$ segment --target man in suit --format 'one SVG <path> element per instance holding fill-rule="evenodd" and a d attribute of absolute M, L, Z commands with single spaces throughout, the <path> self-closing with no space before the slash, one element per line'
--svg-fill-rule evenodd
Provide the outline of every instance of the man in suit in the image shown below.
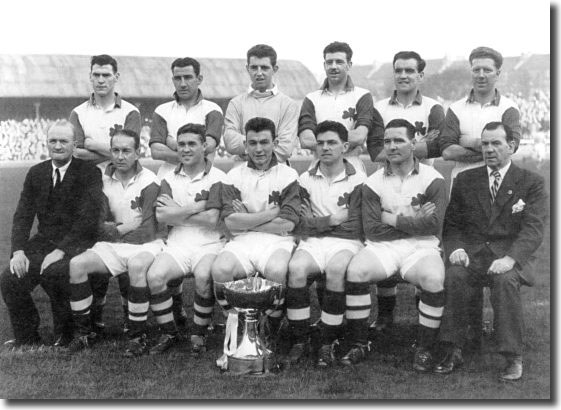
<path fill-rule="evenodd" d="M 483 158 L 486 165 L 460 173 L 456 178 L 445 218 L 443 236 L 448 264 L 445 281 L 446 299 L 445 312 L 441 328 L 440 339 L 447 343 L 445 357 L 434 369 L 435 373 L 448 374 L 463 364 L 462 351 L 469 319 L 469 309 L 481 287 L 486 286 L 490 287 L 498 351 L 506 358 L 507 366 L 498 377 L 503 381 L 512 381 L 520 379 L 522 375 L 523 321 L 522 305 L 519 290 L 521 285 L 532 286 L 533 255 L 542 242 L 547 200 L 543 179 L 535 173 L 519 168 L 510 161 L 516 146 L 515 135 L 509 126 L 501 122 L 489 122 L 483 129 L 481 140 Z"/>
<path fill-rule="evenodd" d="M 68 279 L 68 265 L 70 258 L 82 252 L 94 243 L 98 223 L 102 185 L 100 170 L 92 164 L 72 157 L 76 144 L 73 125 L 64 119 L 52 125 L 47 134 L 47 145 L 51 159 L 32 166 L 26 177 L 20 199 L 13 219 L 11 260 L 9 266 L 0 276 L 1 293 L 8 308 L 15 338 L 6 344 L 13 346 L 39 344 L 41 340 L 38 331 L 40 317 L 30 294 L 37 285 L 41 285 L 50 297 L 57 346 L 69 343 L 72 338 L 72 317 L 69 304 Z M 30 232 L 36 216 L 38 220 L 38 233 L 30 238 Z"/>

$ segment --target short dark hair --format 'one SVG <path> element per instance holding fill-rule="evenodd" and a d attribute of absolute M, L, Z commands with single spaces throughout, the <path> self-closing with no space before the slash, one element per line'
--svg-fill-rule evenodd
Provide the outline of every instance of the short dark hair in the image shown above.
<path fill-rule="evenodd" d="M 326 55 L 328 53 L 344 52 L 346 54 L 347 62 L 350 62 L 352 59 L 353 52 L 351 48 L 348 43 L 335 41 L 329 44 L 325 47 L 323 51 L 324 60 Z"/>
<path fill-rule="evenodd" d="M 115 74 L 118 70 L 118 67 L 117 62 L 112 56 L 105 54 L 101 54 L 103 55 L 96 55 L 91 57 L 90 64 L 90 72 L 95 64 L 102 66 L 105 65 L 111 65 Z"/>
<path fill-rule="evenodd" d="M 491 48 L 482 46 L 477 48 L 473 49 L 469 56 L 469 61 L 471 65 L 474 59 L 483 58 L 489 58 L 493 60 L 497 69 L 502 68 L 503 58 L 501 53 Z"/>
<path fill-rule="evenodd" d="M 178 58 L 172 62 L 171 67 L 172 72 L 175 67 L 185 67 L 192 66 L 196 76 L 200 76 L 200 64 L 196 59 L 188 57 L 183 57 L 185 58 Z"/>
<path fill-rule="evenodd" d="M 273 121 L 267 118 L 261 117 L 254 117 L 247 121 L 245 125 L 245 130 L 246 136 L 249 131 L 258 132 L 268 130 L 271 132 L 272 138 L 274 141 L 276 138 L 276 129 L 275 125 Z"/>
<path fill-rule="evenodd" d="M 399 59 L 405 59 L 403 60 L 411 59 L 415 59 L 417 62 L 417 70 L 419 73 L 423 72 L 426 65 L 426 61 L 423 59 L 421 57 L 417 52 L 413 51 L 400 51 L 394 55 L 392 66 L 395 66 L 395 62 Z"/>
<path fill-rule="evenodd" d="M 134 130 L 126 129 L 120 129 L 115 131 L 115 132 L 111 137 L 110 143 L 112 144 L 113 139 L 115 136 L 122 135 L 133 138 L 134 140 L 134 146 L 135 150 L 140 148 L 140 136 Z"/>
<path fill-rule="evenodd" d="M 483 135 L 483 132 L 487 130 L 488 131 L 493 131 L 503 127 L 504 130 L 506 135 L 505 138 L 507 142 L 511 142 L 515 141 L 515 138 L 512 129 L 506 124 L 502 122 L 498 121 L 493 121 L 486 124 L 483 129 L 481 135 Z"/>
<path fill-rule="evenodd" d="M 206 141 L 206 129 L 204 125 L 200 124 L 197 124 L 189 123 L 180 127 L 177 132 L 177 139 L 182 134 L 190 133 L 199 135 L 201 143 L 205 143 Z"/>
<path fill-rule="evenodd" d="M 247 52 L 247 63 L 249 64 L 250 57 L 264 58 L 269 57 L 272 66 L 275 66 L 277 63 L 277 54 L 275 50 L 271 46 L 263 44 L 257 44 L 249 49 Z"/>
<path fill-rule="evenodd" d="M 406 128 L 407 132 L 407 137 L 411 140 L 415 138 L 416 131 L 415 126 L 408 121 L 408 120 L 402 118 L 398 118 L 390 121 L 388 123 L 385 127 L 385 131 L 386 130 L 390 128 L 399 128 L 403 127 Z"/>
<path fill-rule="evenodd" d="M 315 131 L 316 139 L 318 135 L 326 132 L 331 131 L 337 133 L 339 137 L 342 141 L 347 142 L 348 140 L 348 131 L 344 125 L 339 122 L 335 121 L 325 120 L 327 121 L 320 122 L 317 126 Z"/>

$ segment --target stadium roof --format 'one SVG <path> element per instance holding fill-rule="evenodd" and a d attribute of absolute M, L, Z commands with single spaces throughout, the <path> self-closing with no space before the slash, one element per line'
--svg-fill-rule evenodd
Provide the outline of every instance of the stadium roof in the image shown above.
<path fill-rule="evenodd" d="M 68 55 L 0 55 L 0 97 L 39 97 L 62 98 L 87 96 L 91 91 L 89 79 L 90 63 L 90 56 Z M 174 57 L 147 57 L 113 56 L 118 60 L 120 75 L 117 90 L 126 98 L 169 98 L 173 92 L 170 67 Z M 245 91 L 250 83 L 245 67 L 246 59 L 196 58 L 201 64 L 201 73 L 204 78 L 201 88 L 205 97 L 211 99 L 228 99 Z M 276 82 L 284 93 L 298 100 L 302 100 L 307 93 L 318 88 L 318 83 L 311 72 L 300 61 L 288 60 L 278 60 L 279 70 L 276 76 Z"/>

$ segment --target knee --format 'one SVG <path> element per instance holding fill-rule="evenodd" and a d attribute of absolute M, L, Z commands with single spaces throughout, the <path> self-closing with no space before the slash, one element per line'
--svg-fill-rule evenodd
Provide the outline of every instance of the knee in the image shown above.
<path fill-rule="evenodd" d="M 295 261 L 290 261 L 288 269 L 288 286 L 294 288 L 298 288 L 306 286 L 308 274 L 304 265 Z"/>
<path fill-rule="evenodd" d="M 4 270 L 0 276 L 0 287 L 4 295 L 11 290 L 16 282 L 17 277 L 15 276 L 17 275 L 12 274 L 9 268 L 8 268 Z"/>
<path fill-rule="evenodd" d="M 76 256 L 70 260 L 69 265 L 69 276 L 71 281 L 76 281 L 80 282 L 86 278 L 89 272 L 87 262 L 85 256 L 81 255 Z"/>
<path fill-rule="evenodd" d="M 357 263 L 351 262 L 347 270 L 346 280 L 352 282 L 364 282 L 369 281 L 369 270 Z"/>
<path fill-rule="evenodd" d="M 232 274 L 232 266 L 228 266 L 228 263 L 222 258 L 218 257 L 213 264 L 211 268 L 211 275 L 212 279 L 216 282 L 223 283 L 232 280 L 233 275 Z"/>
<path fill-rule="evenodd" d="M 439 292 L 443 290 L 444 286 L 444 272 L 434 271 L 429 272 L 423 272 L 420 276 L 420 284 L 422 289 L 431 292 Z"/>
<path fill-rule="evenodd" d="M 155 258 L 150 254 L 146 255 L 142 254 L 137 256 L 130 259 L 127 264 L 128 271 L 130 275 L 145 274 L 148 269 L 152 263 Z"/>
<path fill-rule="evenodd" d="M 269 262 L 265 274 L 266 278 L 273 281 L 281 284 L 285 284 L 287 280 L 288 272 L 288 265 L 281 263 L 273 263 Z M 304 287 L 306 282 L 304 281 Z"/>
<path fill-rule="evenodd" d="M 512 270 L 502 274 L 493 275 L 493 288 L 500 290 L 519 290 L 520 286 L 520 282 L 517 272 Z"/>
<path fill-rule="evenodd" d="M 334 266 L 328 266 L 325 270 L 327 287 L 332 290 L 336 290 L 335 288 L 339 289 L 342 286 L 344 286 L 346 266 L 338 266 L 335 263 Z"/>
<path fill-rule="evenodd" d="M 146 274 L 146 278 L 148 286 L 151 292 L 158 293 L 164 290 L 167 282 L 165 278 L 162 270 L 154 269 L 150 268 Z"/>

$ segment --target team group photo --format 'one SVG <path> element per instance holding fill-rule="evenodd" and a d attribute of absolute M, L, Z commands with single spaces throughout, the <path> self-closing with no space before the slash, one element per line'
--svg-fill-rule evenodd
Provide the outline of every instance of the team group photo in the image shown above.
<path fill-rule="evenodd" d="M 185 29 L 175 40 L 175 56 L 129 55 L 101 41 L 93 52 L 6 52 L 1 48 L 0 121 L 0 167 L 2 222 L 0 289 L 0 396 L 4 399 L 244 399 L 367 399 L 372 400 L 551 399 L 550 320 L 550 43 L 529 52 L 496 40 L 500 33 L 464 40 L 452 55 L 437 58 L 414 39 L 418 28 L 400 24 L 393 5 L 385 11 L 395 21 L 385 38 L 372 37 L 369 44 L 384 43 L 388 50 L 372 64 L 359 63 L 364 40 L 353 40 L 358 28 L 331 30 L 341 16 L 322 10 L 324 31 L 297 45 L 309 58 L 299 61 L 284 50 L 295 41 L 265 34 L 278 24 L 288 28 L 287 10 L 261 21 L 250 10 L 245 23 L 254 27 L 238 55 L 230 57 L 227 32 L 219 37 L 224 56 L 209 57 L 189 44 L 205 41 L 203 31 Z M 549 41 L 550 4 L 541 4 L 541 15 Z M 233 16 L 243 20 L 245 1 Z M 392 29 L 404 31 L 392 44 Z M 523 5 L 514 15 L 531 12 Z"/>

